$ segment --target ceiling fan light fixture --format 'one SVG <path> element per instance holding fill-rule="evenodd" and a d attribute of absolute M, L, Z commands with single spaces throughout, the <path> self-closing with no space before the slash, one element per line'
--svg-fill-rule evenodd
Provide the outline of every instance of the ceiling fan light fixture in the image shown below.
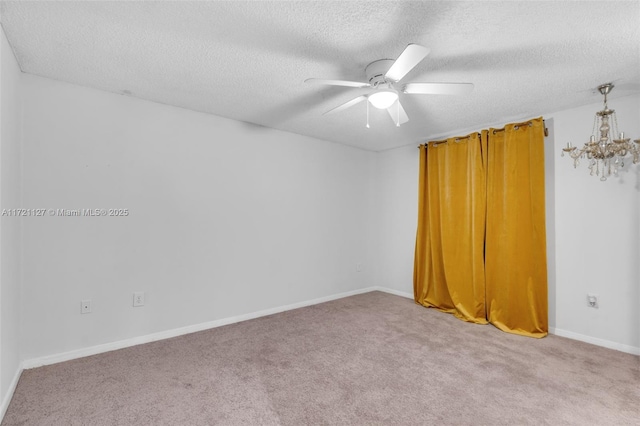
<path fill-rule="evenodd" d="M 399 82 L 429 54 L 429 48 L 415 44 L 409 44 L 397 59 L 379 59 L 368 64 L 365 69 L 367 82 L 362 82 L 342 80 L 333 80 L 312 78 L 304 81 L 308 83 L 361 88 L 370 88 L 369 94 L 363 94 L 324 113 L 328 115 L 342 111 L 367 99 L 367 128 L 369 128 L 369 111 L 370 105 L 378 109 L 386 109 L 397 126 L 410 121 L 400 102 L 398 89 L 407 94 L 428 94 L 459 95 L 469 93 L 473 88 L 473 84 L 469 83 L 408 83 L 401 86 Z"/>
<path fill-rule="evenodd" d="M 398 94 L 396 90 L 390 88 L 388 89 L 380 89 L 371 95 L 368 96 L 368 100 L 374 108 L 382 109 L 386 109 L 395 103 L 398 99 Z"/>

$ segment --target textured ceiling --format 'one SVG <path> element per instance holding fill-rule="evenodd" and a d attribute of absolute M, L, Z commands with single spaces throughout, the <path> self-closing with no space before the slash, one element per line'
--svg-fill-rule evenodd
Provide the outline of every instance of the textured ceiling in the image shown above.
<path fill-rule="evenodd" d="M 611 80 L 618 84 L 610 98 L 640 91 L 640 1 L 462 2 L 284 1 L 224 2 L 51 2 L 1 1 L 1 23 L 24 72 L 248 122 L 372 150 L 384 150 L 503 121 L 524 118 L 602 100 L 592 89 Z M 375 59 L 396 58 L 410 42 L 430 47 L 432 53 L 404 78 L 403 82 L 474 82 L 475 90 L 468 96 L 401 95 L 401 101 L 411 121 L 397 128 L 385 111 L 371 109 L 371 129 L 365 128 L 366 102 L 339 113 L 323 117 L 323 113 L 367 91 L 362 89 L 304 84 L 308 77 L 365 81 L 364 67 Z"/>

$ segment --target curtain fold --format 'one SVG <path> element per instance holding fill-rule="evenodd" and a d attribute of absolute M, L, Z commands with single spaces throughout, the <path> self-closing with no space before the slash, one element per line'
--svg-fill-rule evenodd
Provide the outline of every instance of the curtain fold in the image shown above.
<path fill-rule="evenodd" d="M 506 125 L 503 132 L 491 128 L 488 132 L 487 202 L 487 229 L 485 263 L 486 275 L 487 317 L 490 323 L 505 331 L 532 337 L 544 337 L 548 331 L 545 204 L 544 159 L 544 123 L 541 117 L 529 121 L 529 125 Z"/>
<path fill-rule="evenodd" d="M 414 265 L 414 296 L 417 303 L 453 314 L 464 321 L 486 324 L 485 301 L 484 241 L 486 210 L 486 140 L 474 133 L 464 138 L 452 138 L 441 144 L 431 144 L 420 147 L 419 216 Z"/>
<path fill-rule="evenodd" d="M 544 169 L 544 122 L 541 117 L 522 124 L 509 124 L 503 129 L 490 129 L 461 138 L 453 138 L 420 146 L 418 221 L 414 267 L 414 299 L 419 304 L 450 313 L 463 320 L 481 324 L 491 323 L 503 331 L 537 338 L 546 336 L 548 329 Z"/>

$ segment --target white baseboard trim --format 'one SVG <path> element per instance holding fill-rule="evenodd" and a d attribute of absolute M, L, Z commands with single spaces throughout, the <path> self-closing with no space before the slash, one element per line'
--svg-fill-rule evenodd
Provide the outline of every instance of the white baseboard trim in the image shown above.
<path fill-rule="evenodd" d="M 549 327 L 549 332 L 555 335 L 568 338 L 603 347 L 635 355 L 640 355 L 640 348 L 629 345 L 619 343 L 606 340 L 573 332 L 553 327 Z"/>
<path fill-rule="evenodd" d="M 18 367 L 7 391 L 2 400 L 2 403 L 0 407 L 0 423 L 4 418 L 5 414 L 8 408 L 16 389 L 18 382 L 23 370 L 23 365 L 21 362 Z"/>
<path fill-rule="evenodd" d="M 365 288 L 323 297 L 259 311 L 183 327 L 159 332 L 127 339 L 56 354 L 25 360 L 21 366 L 25 369 L 29 369 L 107 352 L 188 334 L 270 315 L 317 304 L 377 290 L 377 286 Z"/>
<path fill-rule="evenodd" d="M 373 289 L 383 292 L 395 295 L 402 297 L 408 298 L 413 300 L 415 296 L 411 293 L 404 292 L 384 287 L 380 287 L 378 286 Z"/>
<path fill-rule="evenodd" d="M 23 361 L 12 385 L 14 389 L 22 369 L 29 369 L 71 360 L 138 345 L 166 339 L 266 316 L 347 297 L 374 291 L 379 291 L 407 298 L 413 300 L 413 294 L 379 286 L 374 286 L 323 297 L 250 313 L 164 331 L 113 342 L 27 360 Z M 555 328 L 550 328 L 550 333 L 560 336 L 640 356 L 640 348 L 609 341 Z M 7 407 L 13 390 L 5 396 Z"/>

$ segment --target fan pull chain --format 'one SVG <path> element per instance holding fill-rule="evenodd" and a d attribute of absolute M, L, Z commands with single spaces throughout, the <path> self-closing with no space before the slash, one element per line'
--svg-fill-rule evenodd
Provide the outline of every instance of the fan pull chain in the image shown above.
<path fill-rule="evenodd" d="M 369 102 L 367 98 L 366 102 L 367 106 L 366 111 L 366 128 L 370 128 L 369 121 Z"/>
<path fill-rule="evenodd" d="M 396 102 L 397 106 L 397 119 L 396 126 L 398 127 L 400 126 L 399 117 L 400 119 L 399 114 L 399 107 L 400 109 L 399 98 Z"/>

